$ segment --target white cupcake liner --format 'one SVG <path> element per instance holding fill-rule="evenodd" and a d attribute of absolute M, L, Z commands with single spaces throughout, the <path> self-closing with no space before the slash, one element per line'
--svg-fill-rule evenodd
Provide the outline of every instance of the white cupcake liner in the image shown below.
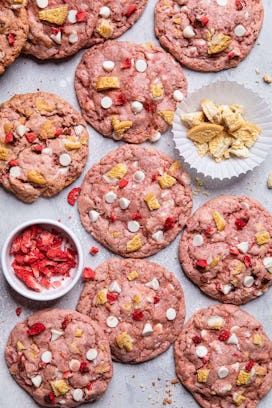
<path fill-rule="evenodd" d="M 219 180 L 229 179 L 251 171 L 263 162 L 272 148 L 272 120 L 271 107 L 257 94 L 243 85 L 233 81 L 218 81 L 203 87 L 193 92 L 177 106 L 174 118 L 172 131 L 174 135 L 174 140 L 180 155 L 189 166 L 206 177 Z M 246 120 L 261 127 L 262 131 L 258 139 L 250 149 L 248 158 L 231 158 L 218 163 L 208 156 L 200 157 L 193 143 L 187 136 L 187 129 L 181 122 L 180 118 L 182 113 L 188 113 L 201 110 L 199 102 L 207 97 L 217 104 L 225 104 L 229 105 L 234 104 L 242 105 L 244 109 L 244 115 Z"/>

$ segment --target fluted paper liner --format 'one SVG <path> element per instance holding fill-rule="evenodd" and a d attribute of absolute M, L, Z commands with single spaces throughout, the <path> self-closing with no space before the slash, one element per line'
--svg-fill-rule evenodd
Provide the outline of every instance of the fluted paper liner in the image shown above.
<path fill-rule="evenodd" d="M 174 140 L 180 155 L 188 165 L 199 173 L 217 180 L 229 179 L 251 171 L 263 162 L 272 148 L 272 118 L 271 107 L 257 94 L 243 85 L 232 81 L 219 81 L 210 84 L 199 89 L 192 93 L 178 105 L 175 113 L 172 131 L 174 135 Z M 199 103 L 205 98 L 209 98 L 214 102 L 218 104 L 225 104 L 229 105 L 234 104 L 242 105 L 244 109 L 244 116 L 246 120 L 261 127 L 262 131 L 258 139 L 250 149 L 248 158 L 240 158 L 232 157 L 218 163 L 208 156 L 200 157 L 193 143 L 187 136 L 187 129 L 182 123 L 180 118 L 182 113 L 188 113 L 201 110 Z"/>

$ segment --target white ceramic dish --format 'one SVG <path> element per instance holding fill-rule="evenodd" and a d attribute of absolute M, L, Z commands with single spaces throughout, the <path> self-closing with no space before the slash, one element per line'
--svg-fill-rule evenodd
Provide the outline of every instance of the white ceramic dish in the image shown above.
<path fill-rule="evenodd" d="M 241 175 L 253 170 L 263 162 L 272 148 L 272 140 L 271 136 L 272 128 L 272 118 L 270 106 L 259 95 L 243 85 L 233 81 L 218 81 L 202 87 L 192 93 L 178 105 L 175 113 L 172 131 L 174 135 L 174 140 L 180 155 L 190 167 L 206 177 L 219 180 L 230 179 Z M 247 120 L 261 127 L 262 131 L 260 137 L 250 149 L 248 158 L 231 158 L 218 163 L 208 156 L 200 157 L 192 141 L 187 136 L 187 129 L 181 122 L 180 118 L 182 113 L 190 113 L 201 109 L 198 103 L 205 98 L 208 98 L 218 104 L 235 104 L 242 105 L 244 109 L 244 115 Z"/>
<path fill-rule="evenodd" d="M 20 225 L 9 234 L 2 248 L 1 259 L 3 272 L 6 279 L 12 288 L 20 294 L 32 300 L 45 301 L 56 299 L 61 297 L 71 290 L 80 278 L 83 267 L 83 252 L 79 241 L 75 234 L 67 227 L 59 222 L 48 219 L 34 219 Z M 48 230 L 53 229 L 59 232 L 60 235 L 68 240 L 72 248 L 76 250 L 77 254 L 77 266 L 71 270 L 69 278 L 65 279 L 60 287 L 55 288 L 45 289 L 40 292 L 36 292 L 28 288 L 15 274 L 11 264 L 14 258 L 10 253 L 11 242 L 24 230 L 33 225 L 38 225 Z"/>

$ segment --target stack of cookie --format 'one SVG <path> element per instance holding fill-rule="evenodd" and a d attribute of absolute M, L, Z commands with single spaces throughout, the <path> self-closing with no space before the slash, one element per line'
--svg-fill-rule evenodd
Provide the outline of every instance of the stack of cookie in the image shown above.
<path fill-rule="evenodd" d="M 66 58 L 85 48 L 90 48 L 83 56 L 75 71 L 75 89 L 82 115 L 59 96 L 45 92 L 17 95 L 0 105 L 0 181 L 3 187 L 25 203 L 32 203 L 39 197 L 53 197 L 81 176 L 87 161 L 89 140 L 86 122 L 113 143 L 126 142 L 103 157 L 87 171 L 81 186 L 68 200 L 73 206 L 78 198 L 78 211 L 82 225 L 91 236 L 112 252 L 124 258 L 111 258 L 94 269 L 85 266 L 83 273 L 84 285 L 78 301 L 77 310 L 47 309 L 37 312 L 13 328 L 8 340 L 5 356 L 10 372 L 16 381 L 42 406 L 71 407 L 98 399 L 106 390 L 113 374 L 112 360 L 122 363 L 140 363 L 157 357 L 175 343 L 174 350 L 177 376 L 203 408 L 253 407 L 272 389 L 272 345 L 261 324 L 238 306 L 263 295 L 272 283 L 272 216 L 260 203 L 246 196 L 221 196 L 207 202 L 191 216 L 193 204 L 190 175 L 181 167 L 180 162 L 152 147 L 138 145 L 143 142 L 156 143 L 171 126 L 177 105 L 187 96 L 187 82 L 180 64 L 198 71 L 217 71 L 237 66 L 252 49 L 262 25 L 264 9 L 260 0 L 158 0 L 155 10 L 155 32 L 160 42 L 172 55 L 152 43 L 138 44 L 128 41 L 121 42 L 114 40 L 134 24 L 143 12 L 148 0 L 111 1 L 35 0 L 4 0 L 0 7 L 0 17 L 4 22 L 0 35 L 0 74 L 22 52 L 41 60 Z M 186 275 L 207 295 L 223 303 L 199 310 L 184 324 L 186 307 L 183 289 L 177 277 L 164 266 L 142 259 L 154 255 L 171 244 L 185 227 L 179 246 L 179 261 Z"/>

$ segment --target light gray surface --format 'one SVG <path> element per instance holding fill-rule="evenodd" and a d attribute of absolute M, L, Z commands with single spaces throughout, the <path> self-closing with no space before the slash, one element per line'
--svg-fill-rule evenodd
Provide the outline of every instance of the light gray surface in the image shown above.
<path fill-rule="evenodd" d="M 166 381 L 175 377 L 172 348 L 165 353 L 152 361 L 135 366 L 114 364 L 114 376 L 107 392 L 101 400 L 93 404 L 85 404 L 86 407 L 128 408 L 142 408 L 161 407 L 164 398 L 169 397 L 165 392 L 168 388 L 173 392 L 171 408 L 195 408 L 199 406 L 181 385 L 166 387 Z M 21 222 L 38 217 L 58 219 L 73 229 L 82 243 L 85 255 L 85 264 L 94 267 L 113 255 L 94 241 L 85 231 L 80 223 L 76 206 L 72 208 L 67 204 L 66 197 L 70 189 L 69 187 L 56 197 L 49 200 L 40 199 L 32 205 L 23 204 L 0 188 L 0 247 L 9 232 Z M 31 313 L 45 307 L 75 308 L 82 286 L 79 282 L 70 293 L 60 300 L 44 304 L 27 301 L 13 292 L 0 274 L 1 293 L 0 306 L 0 408 L 37 407 L 31 399 L 12 379 L 7 370 L 3 355 L 8 335 L 13 326 Z M 9 98 L 15 93 L 33 92 L 39 90 L 57 93 L 78 109 L 73 86 L 74 71 L 83 53 L 79 53 L 68 61 L 55 63 L 51 62 L 41 64 L 21 56 L 0 79 L 0 102 Z M 254 49 L 244 62 L 235 69 L 215 74 L 201 73 L 185 70 L 189 85 L 189 92 L 216 79 L 231 79 L 243 82 L 271 102 L 272 85 L 263 84 L 262 77 L 265 73 L 272 74 L 271 24 L 272 18 L 272 0 L 264 0 L 265 12 L 264 28 Z M 266 188 L 266 178 L 272 167 L 271 160 L 269 156 L 261 167 L 231 183 L 217 184 L 208 182 L 206 187 L 194 197 L 194 210 L 209 199 L 221 194 L 246 194 L 257 199 L 270 210 L 272 210 L 272 191 Z M 179 279 L 184 289 L 187 309 L 186 321 L 194 312 L 215 302 L 205 296 L 184 276 L 177 260 L 179 236 L 171 245 L 150 259 L 168 267 Z M 153 11 L 156 0 L 149 0 L 148 6 L 139 22 L 127 33 L 121 39 L 142 42 L 154 40 L 153 29 Z M 268 335 L 272 336 L 272 301 L 270 292 L 242 307 L 262 322 Z M 120 144 L 104 138 L 89 127 L 90 139 L 90 153 L 88 163 L 82 176 L 72 187 L 79 186 L 88 168 L 105 154 L 119 146 Z M 177 158 L 171 133 L 167 132 L 154 147 Z M 272 408 L 272 392 L 259 404 L 259 408 Z M 100 253 L 94 257 L 88 254 L 88 249 L 93 245 L 99 246 Z M 15 313 L 16 306 L 22 306 L 23 311 L 19 319 Z M 256 68 L 260 69 L 260 75 L 255 72 Z M 235 94 L 232 101 L 235 103 Z M 159 382 L 156 377 L 162 378 Z M 204 194 L 207 190 L 209 195 Z M 155 381 L 155 386 L 151 385 Z"/>

